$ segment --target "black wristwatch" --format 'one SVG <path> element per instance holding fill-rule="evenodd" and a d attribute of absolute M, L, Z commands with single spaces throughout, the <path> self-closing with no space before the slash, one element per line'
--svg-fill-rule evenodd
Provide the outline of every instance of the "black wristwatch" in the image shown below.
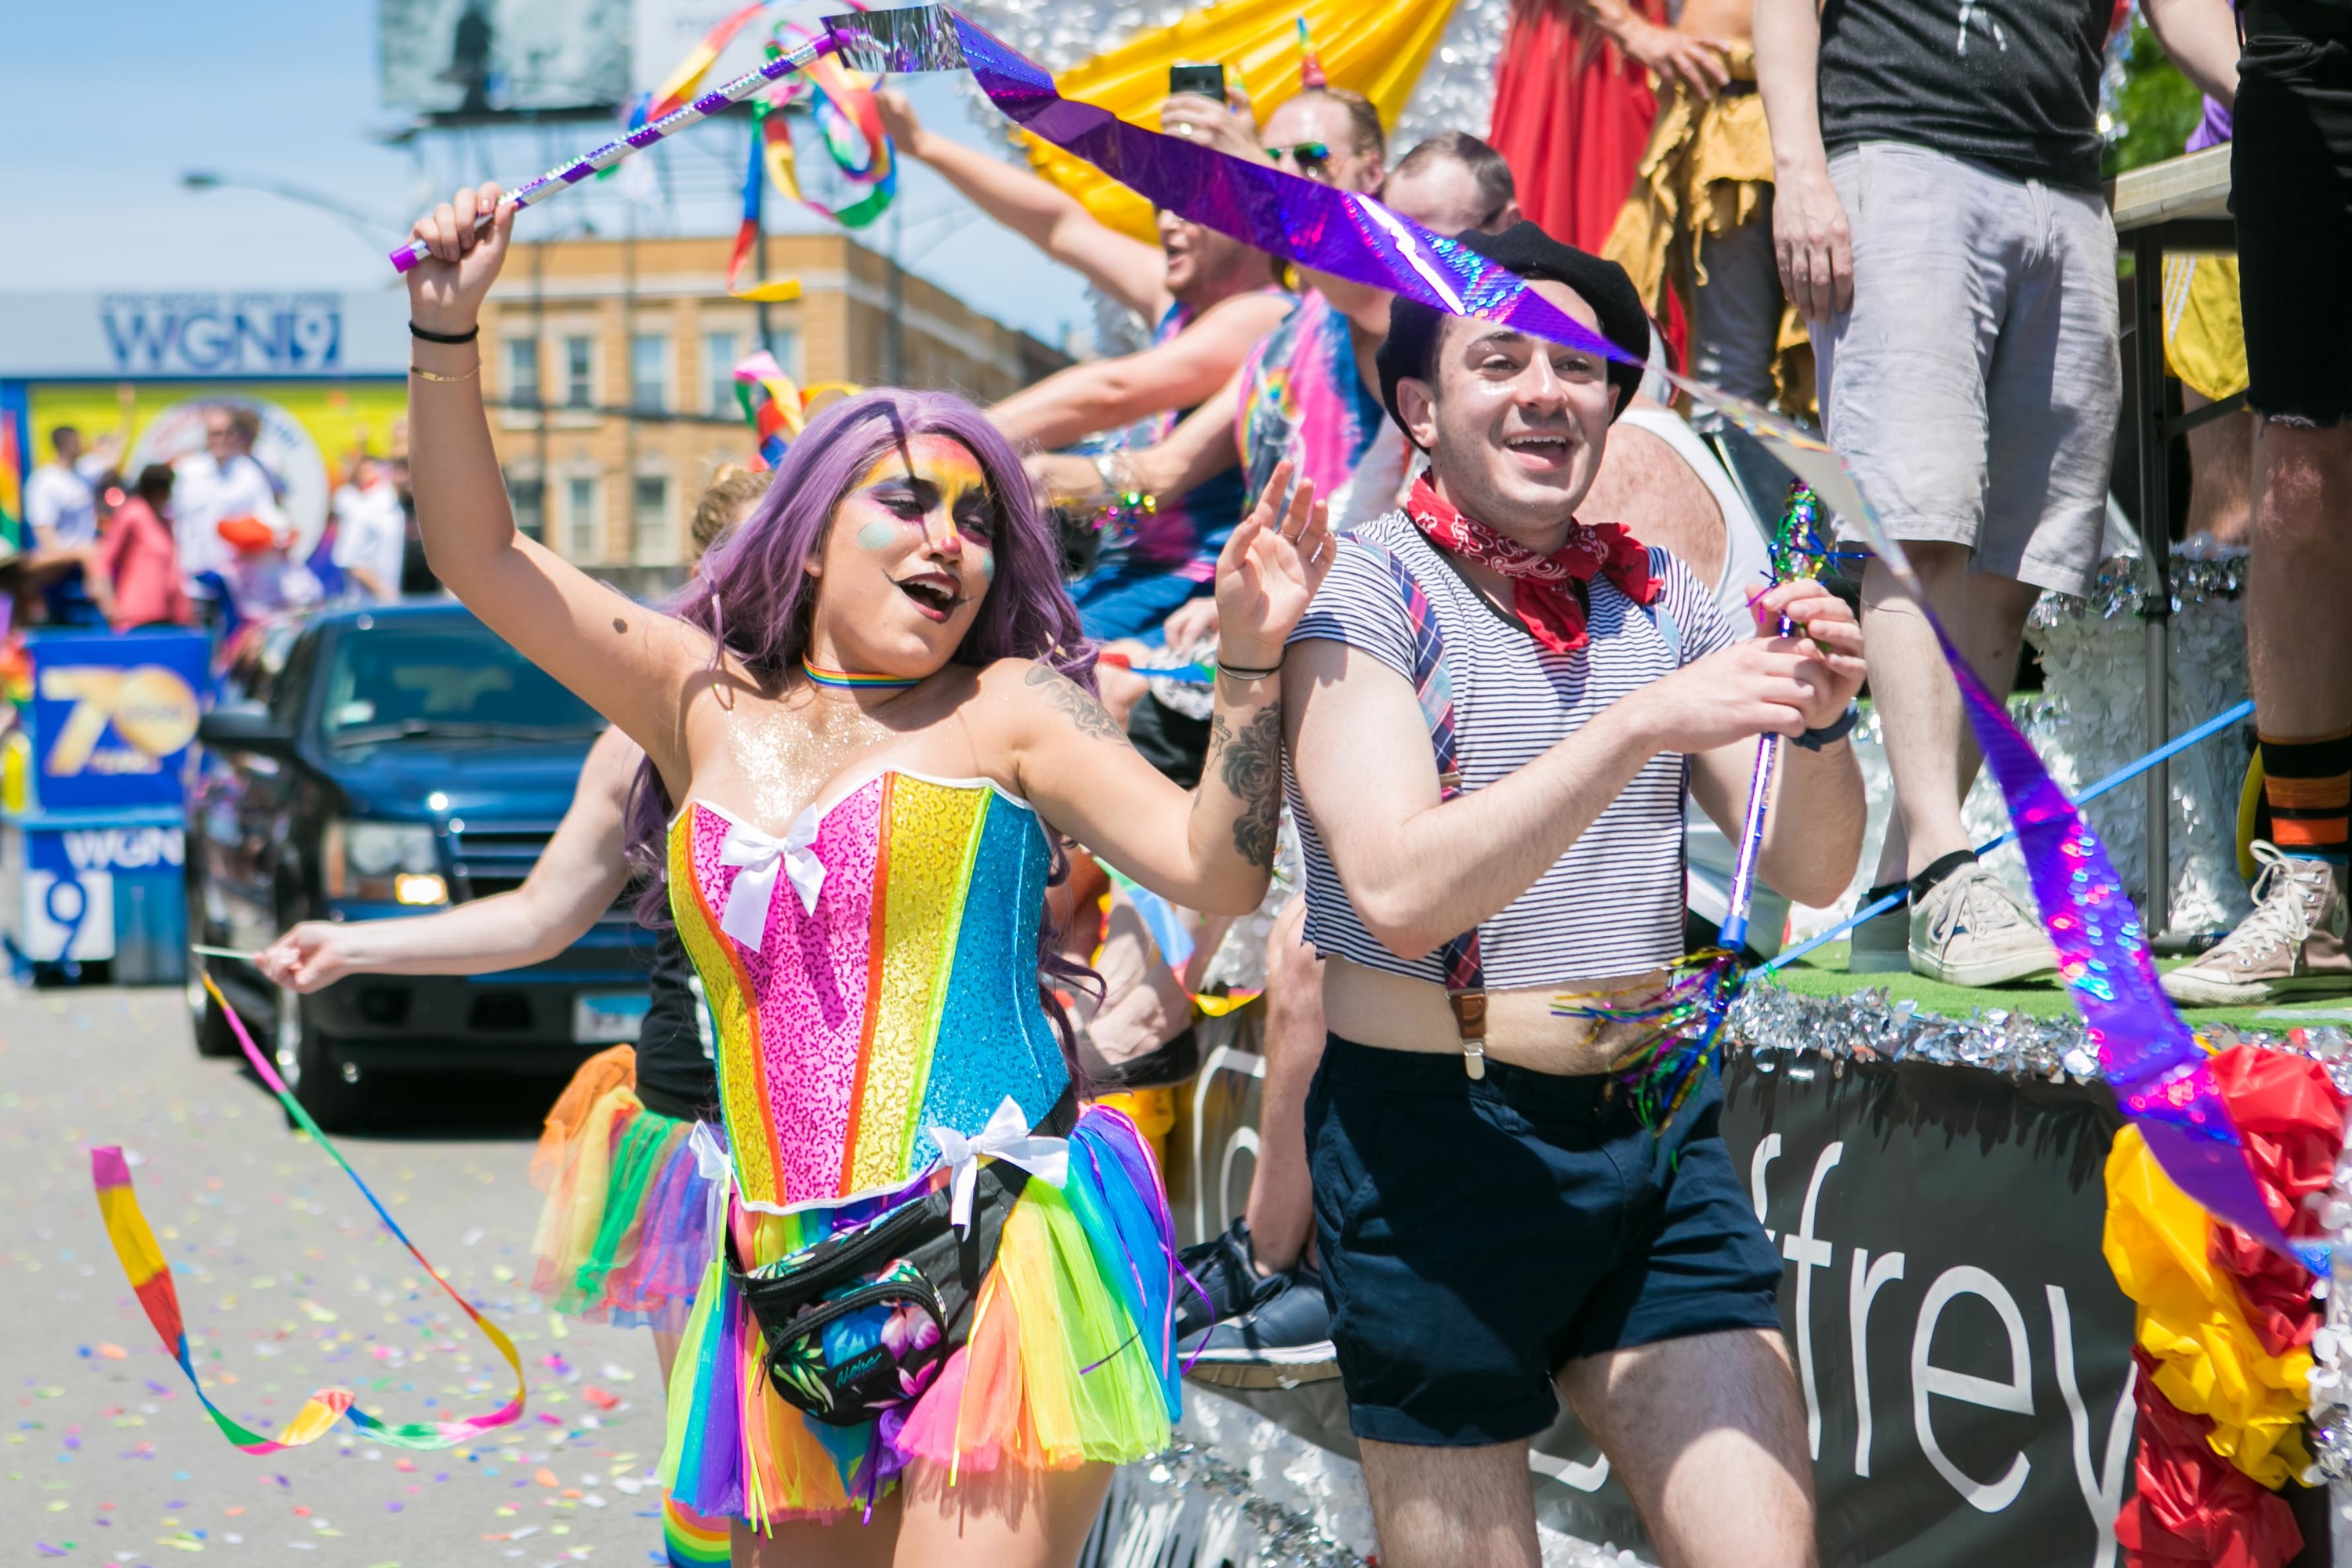
<path fill-rule="evenodd" d="M 1834 742 L 1846 738 L 1859 721 L 1858 702 L 1850 702 L 1844 712 L 1829 725 L 1810 729 L 1801 735 L 1792 739 L 1792 743 L 1806 750 L 1817 752 Z"/>

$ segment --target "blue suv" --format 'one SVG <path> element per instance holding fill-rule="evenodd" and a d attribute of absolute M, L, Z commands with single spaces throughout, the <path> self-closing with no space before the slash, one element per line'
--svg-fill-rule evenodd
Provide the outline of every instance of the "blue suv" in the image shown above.
<path fill-rule="evenodd" d="M 509 890 L 521 884 L 571 802 L 583 760 L 604 721 L 458 605 L 440 600 L 328 613 L 264 643 L 231 669 L 227 696 L 201 723 L 202 758 L 188 809 L 186 871 L 191 942 L 243 951 L 259 949 L 297 921 L 399 919 Z M 373 1076 L 391 1071 L 562 1073 L 611 1042 L 634 1039 L 645 1005 L 652 940 L 619 905 L 558 958 L 525 969 L 464 976 L 352 975 L 305 997 L 282 992 L 247 963 L 211 961 L 212 973 L 310 1113 L 331 1131 L 354 1122 Z M 189 990 L 196 1045 L 205 1054 L 236 1054 L 227 1024 L 197 984 Z"/>

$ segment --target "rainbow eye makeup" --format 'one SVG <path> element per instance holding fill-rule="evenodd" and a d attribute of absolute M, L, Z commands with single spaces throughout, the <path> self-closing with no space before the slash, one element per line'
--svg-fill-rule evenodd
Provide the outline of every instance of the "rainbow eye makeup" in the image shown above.
<path fill-rule="evenodd" d="M 967 448 L 953 438 L 928 434 L 915 438 L 904 448 L 886 452 L 862 479 L 856 497 L 872 515 L 855 535 L 862 546 L 877 552 L 890 548 L 900 536 L 885 516 L 897 519 L 898 525 L 927 530 L 935 512 L 951 518 L 962 545 L 985 550 L 992 544 L 996 528 L 996 510 L 984 470 Z"/>

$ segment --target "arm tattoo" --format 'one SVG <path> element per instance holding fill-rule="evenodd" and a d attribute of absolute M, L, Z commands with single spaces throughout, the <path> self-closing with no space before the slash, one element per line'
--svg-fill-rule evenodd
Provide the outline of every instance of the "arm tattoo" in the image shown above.
<path fill-rule="evenodd" d="M 1282 726 L 1279 702 L 1265 705 L 1236 735 L 1220 710 L 1213 721 L 1211 752 L 1219 762 L 1219 779 L 1242 806 L 1232 830 L 1234 847 L 1247 862 L 1262 869 L 1270 869 L 1275 862 L 1278 837 L 1282 777 Z"/>
<path fill-rule="evenodd" d="M 1127 733 L 1099 700 L 1064 674 L 1042 663 L 1034 663 L 1024 676 L 1025 684 L 1043 689 L 1045 697 L 1088 738 L 1129 745 Z"/>

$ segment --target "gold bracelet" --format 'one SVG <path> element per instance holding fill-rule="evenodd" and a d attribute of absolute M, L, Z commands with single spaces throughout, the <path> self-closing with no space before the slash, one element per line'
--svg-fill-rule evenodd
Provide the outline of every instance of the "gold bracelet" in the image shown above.
<path fill-rule="evenodd" d="M 472 369 L 461 375 L 447 375 L 435 373 L 413 363 L 409 366 L 410 374 L 428 382 L 452 384 L 460 383 L 475 379 L 478 374 L 480 367 L 478 363 Z"/>

